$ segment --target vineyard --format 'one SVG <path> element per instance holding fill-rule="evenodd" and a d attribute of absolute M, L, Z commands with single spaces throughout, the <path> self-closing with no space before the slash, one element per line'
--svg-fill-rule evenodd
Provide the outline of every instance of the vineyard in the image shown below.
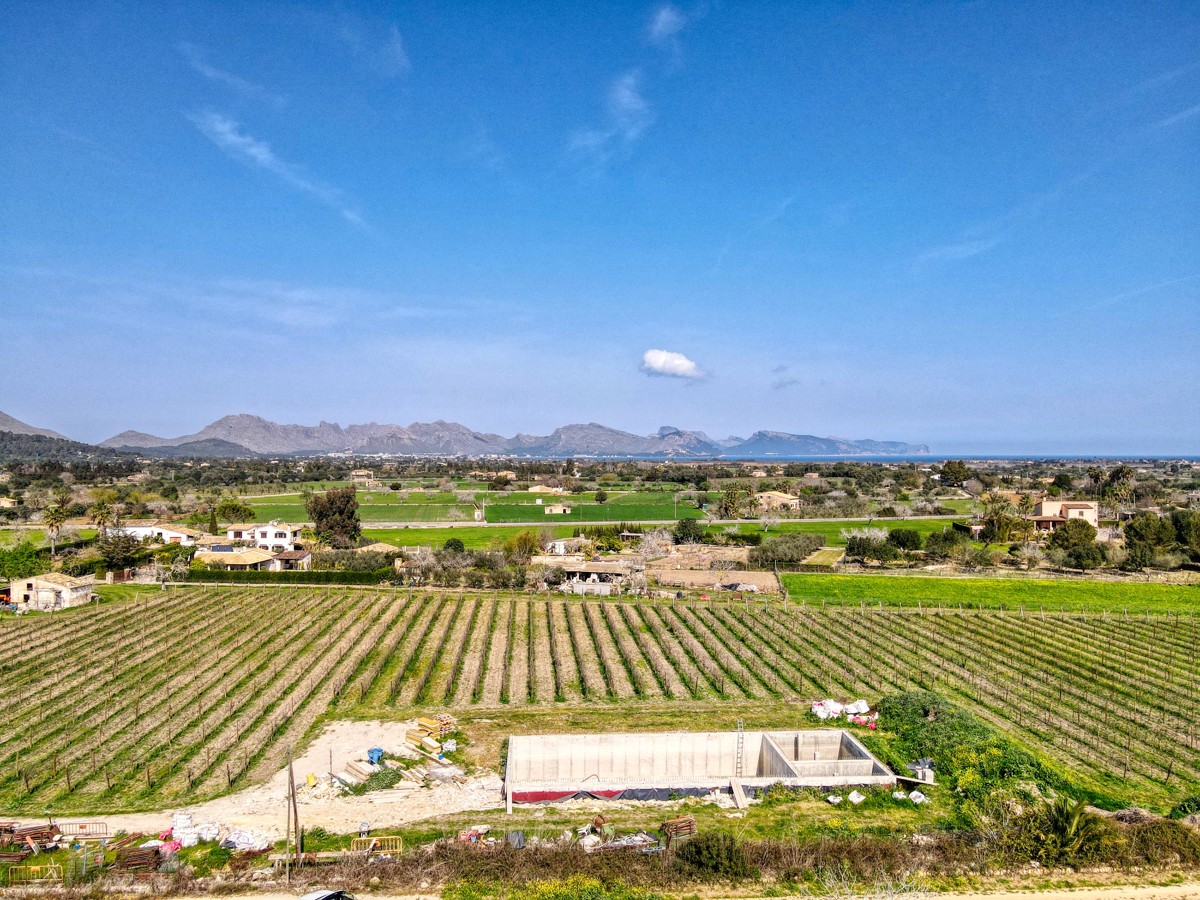
<path fill-rule="evenodd" d="M 321 717 L 400 717 L 413 708 L 450 708 L 469 722 L 474 713 L 502 721 L 507 709 L 574 707 L 611 711 L 614 730 L 640 705 L 683 712 L 676 727 L 706 727 L 704 712 L 728 703 L 777 708 L 794 720 L 796 698 L 867 696 L 920 686 L 959 699 L 1100 794 L 1160 806 L 1200 786 L 1200 695 L 1196 654 L 1200 625 L 1189 615 L 1141 615 L 800 606 L 772 604 L 676 604 L 480 594 L 427 594 L 364 589 L 195 587 L 55 615 L 0 622 L 0 807 L 15 813 L 76 812 L 146 808 L 207 798 L 269 777 Z"/>

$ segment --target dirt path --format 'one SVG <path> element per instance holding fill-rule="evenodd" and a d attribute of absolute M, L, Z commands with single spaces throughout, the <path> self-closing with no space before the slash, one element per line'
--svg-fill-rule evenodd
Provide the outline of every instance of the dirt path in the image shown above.
<path fill-rule="evenodd" d="M 503 807 L 500 777 L 491 773 L 471 778 L 467 785 L 448 784 L 416 791 L 378 791 L 363 795 L 320 799 L 301 796 L 298 800 L 301 823 L 307 828 L 319 826 L 333 833 L 355 833 L 363 821 L 377 829 L 468 810 L 483 810 Z M 273 840 L 285 837 L 287 770 L 283 768 L 269 782 L 207 802 L 146 813 L 86 816 L 87 821 L 105 821 L 111 834 L 121 830 L 157 834 L 170 826 L 173 813 L 189 813 L 196 824 L 213 822 L 228 828 L 246 828 Z M 334 773 L 342 772 L 349 761 L 363 757 L 367 749 L 378 746 L 397 753 L 403 745 L 405 732 L 412 722 L 375 722 L 339 722 L 331 725 L 293 762 L 297 783 L 303 784 L 308 774 L 321 775 L 329 772 L 331 753 Z M 40 824 L 44 819 L 22 819 L 22 824 Z"/>

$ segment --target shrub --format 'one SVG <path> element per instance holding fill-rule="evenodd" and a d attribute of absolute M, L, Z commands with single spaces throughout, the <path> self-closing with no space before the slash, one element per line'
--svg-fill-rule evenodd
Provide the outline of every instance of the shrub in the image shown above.
<path fill-rule="evenodd" d="M 797 566 L 816 550 L 825 545 L 825 535 L 800 533 L 788 533 L 763 541 L 759 546 L 751 548 L 748 558 L 750 566 L 755 568 L 768 569 L 776 566 L 785 569 Z"/>
<path fill-rule="evenodd" d="M 464 542 L 460 539 L 453 536 L 445 541 L 442 548 L 444 551 L 456 553 L 463 553 L 465 550 Z"/>
<path fill-rule="evenodd" d="M 921 549 L 921 535 L 916 529 L 898 528 L 890 531 L 887 538 L 888 542 L 898 549 L 904 551 L 913 551 Z"/>
<path fill-rule="evenodd" d="M 1183 800 L 1172 808 L 1168 815 L 1172 819 L 1181 819 L 1193 814 L 1200 813 L 1200 795 L 1193 795 Z"/>
<path fill-rule="evenodd" d="M 1116 829 L 1110 822 L 1095 813 L 1087 811 L 1085 801 L 1062 796 L 1046 807 L 1039 814 L 1039 826 L 1036 830 L 1039 837 L 1038 859 L 1046 865 L 1065 865 L 1076 867 L 1101 859 L 1106 846 L 1119 842 Z"/>
<path fill-rule="evenodd" d="M 695 837 L 683 844 L 676 852 L 676 861 L 687 873 L 694 876 L 733 880 L 751 877 L 755 874 L 747 861 L 743 848 L 732 835 L 718 832 L 706 832 Z"/>

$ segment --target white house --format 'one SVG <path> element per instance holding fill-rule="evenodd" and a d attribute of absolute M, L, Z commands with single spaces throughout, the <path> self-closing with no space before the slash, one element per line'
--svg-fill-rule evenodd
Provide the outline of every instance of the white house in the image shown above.
<path fill-rule="evenodd" d="M 11 603 L 29 610 L 57 610 L 83 605 L 89 602 L 93 594 L 94 580 L 91 576 L 78 578 L 59 573 L 48 573 L 42 575 L 13 580 L 10 586 Z"/>
<path fill-rule="evenodd" d="M 263 524 L 233 524 L 226 527 L 226 535 L 231 542 L 249 544 L 260 549 L 276 552 L 299 549 L 302 526 L 275 521 Z"/>
<path fill-rule="evenodd" d="M 128 520 L 120 524 L 115 530 L 143 541 L 149 539 L 166 544 L 179 544 L 183 546 L 194 546 L 198 538 L 203 537 L 203 533 L 185 526 L 156 520 Z"/>

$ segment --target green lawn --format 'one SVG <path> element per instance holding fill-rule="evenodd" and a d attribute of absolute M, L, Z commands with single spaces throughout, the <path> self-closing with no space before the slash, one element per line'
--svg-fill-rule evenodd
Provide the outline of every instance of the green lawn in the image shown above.
<path fill-rule="evenodd" d="M 950 527 L 951 519 L 916 519 L 912 520 L 892 519 L 875 519 L 871 521 L 864 520 L 826 522 L 795 520 L 784 520 L 771 526 L 769 530 L 764 532 L 761 524 L 754 522 L 742 522 L 735 526 L 725 525 L 711 526 L 708 531 L 719 532 L 734 526 L 740 533 L 762 533 L 765 538 L 785 532 L 797 532 L 825 535 L 827 546 L 838 547 L 845 547 L 845 540 L 841 535 L 842 530 L 866 527 L 882 527 L 890 529 L 902 528 L 916 530 L 923 538 L 929 534 Z"/>
<path fill-rule="evenodd" d="M 1188 612 L 1200 611 L 1200 586 L 1183 586 L 1136 582 L 1069 581 L 1015 578 L 951 578 L 916 575 L 861 575 L 788 574 L 782 576 L 791 600 L 841 605 L 925 606 L 1002 608 L 1036 613 L 1040 610 L 1052 611 L 1107 610 L 1120 614 L 1125 611 Z"/>
<path fill-rule="evenodd" d="M 404 528 L 365 528 L 362 534 L 372 541 L 380 541 L 399 546 L 427 546 L 440 549 L 448 538 L 457 538 L 463 541 L 464 546 L 469 549 L 484 549 L 501 544 L 505 540 L 522 531 L 530 530 L 528 526 L 495 527 L 465 526 L 461 527 L 429 528 L 424 527 Z M 546 529 L 556 538 L 573 536 L 574 526 L 550 525 Z M 540 534 L 543 529 L 539 528 L 535 530 Z"/>

